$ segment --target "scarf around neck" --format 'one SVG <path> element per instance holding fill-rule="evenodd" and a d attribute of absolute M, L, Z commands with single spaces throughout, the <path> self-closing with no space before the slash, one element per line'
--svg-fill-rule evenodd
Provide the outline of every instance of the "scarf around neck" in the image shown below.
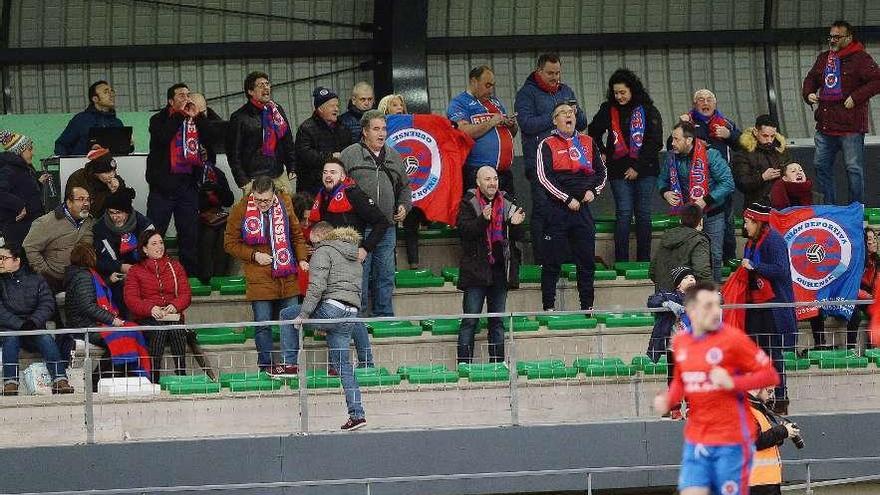
<path fill-rule="evenodd" d="M 833 102 L 843 100 L 844 96 L 842 86 L 841 59 L 846 57 L 853 53 L 864 50 L 864 46 L 859 42 L 854 41 L 839 51 L 829 50 L 823 72 L 823 82 L 819 93 L 819 97 L 821 101 Z"/>
<path fill-rule="evenodd" d="M 620 159 L 627 156 L 633 159 L 638 159 L 640 150 L 643 143 L 645 131 L 645 111 L 643 106 L 639 105 L 633 108 L 630 118 L 629 125 L 629 146 L 624 138 L 620 118 L 620 111 L 616 105 L 612 104 L 610 111 L 611 128 L 614 146 L 613 159 Z"/>
<path fill-rule="evenodd" d="M 185 117 L 182 122 L 180 127 L 170 143 L 170 174 L 191 174 L 194 166 L 200 166 L 202 162 L 200 150 L 201 146 L 199 138 L 199 132 L 194 120 L 189 117 Z M 172 114 L 176 112 L 168 110 Z"/>
<path fill-rule="evenodd" d="M 732 127 L 728 119 L 717 109 L 715 111 L 711 116 L 707 117 L 701 113 L 694 109 L 691 109 L 690 114 L 693 122 L 699 122 L 706 126 L 708 136 L 713 139 L 720 139 L 717 134 L 717 127 L 726 127 L 730 129 Z"/>
<path fill-rule="evenodd" d="M 352 179 L 348 178 L 336 186 L 332 191 L 327 191 L 326 187 L 321 188 L 316 196 L 312 207 L 309 213 L 309 224 L 313 225 L 322 220 L 322 216 L 321 211 L 326 204 L 327 213 L 344 213 L 352 211 L 353 208 L 348 198 L 347 190 L 353 183 Z"/>
<path fill-rule="evenodd" d="M 253 194 L 247 197 L 246 209 L 243 219 L 241 229 L 243 242 L 248 246 L 270 245 L 273 260 L 272 265 L 272 278 L 283 278 L 297 273 L 296 260 L 291 248 L 291 242 L 290 227 L 285 208 L 278 196 L 274 196 L 273 203 L 268 212 L 268 226 L 266 222 L 266 216 L 256 205 Z"/>
<path fill-rule="evenodd" d="M 546 83 L 538 74 L 536 70 L 532 74 L 533 79 L 537 86 L 543 91 L 552 95 L 554 95 L 558 92 L 561 87 L 561 83 L 557 83 L 553 85 Z"/>
<path fill-rule="evenodd" d="M 264 156 L 271 157 L 275 156 L 278 141 L 286 135 L 289 129 L 289 125 L 281 114 L 277 105 L 274 101 L 270 101 L 265 104 L 252 99 L 251 103 L 260 110 L 260 116 L 262 132 L 262 144 L 261 151 Z"/>
<path fill-rule="evenodd" d="M 710 190 L 709 183 L 709 179 L 710 173 L 708 159 L 708 149 L 705 142 L 701 139 L 695 138 L 693 148 L 690 159 L 688 179 L 688 193 L 687 197 L 684 196 L 677 170 L 677 162 L 674 157 L 674 154 L 670 153 L 668 162 L 669 172 L 670 190 L 679 194 L 682 198 L 682 205 L 686 202 L 693 202 L 698 199 L 709 195 Z M 679 211 L 681 207 L 671 207 L 673 212 Z"/>
<path fill-rule="evenodd" d="M 478 188 L 476 195 L 479 208 L 477 214 L 482 216 L 482 209 L 491 202 L 492 211 L 492 215 L 486 229 L 486 236 L 488 248 L 488 259 L 490 264 L 495 264 L 495 259 L 493 249 L 494 245 L 504 241 L 504 233 L 503 229 L 505 217 L 503 191 L 497 191 L 492 200 L 486 199 Z"/>

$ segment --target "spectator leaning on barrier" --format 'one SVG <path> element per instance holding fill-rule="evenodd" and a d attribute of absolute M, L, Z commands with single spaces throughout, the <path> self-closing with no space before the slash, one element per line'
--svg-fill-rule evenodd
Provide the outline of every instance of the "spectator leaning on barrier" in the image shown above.
<path fill-rule="evenodd" d="M 309 224 L 314 225 L 322 221 L 328 222 L 333 228 L 352 227 L 362 236 L 358 248 L 358 259 L 362 264 L 369 254 L 373 252 L 384 237 L 387 229 L 392 228 L 384 215 L 366 193 L 346 175 L 344 166 L 341 161 L 331 157 L 324 166 L 322 181 L 323 185 L 316 197 L 309 214 Z M 366 327 L 362 325 L 356 325 L 351 329 L 358 355 L 358 362 L 361 367 L 373 367 L 371 347 Z M 368 229 L 370 234 L 363 238 Z"/>
<path fill-rule="evenodd" d="M 749 495 L 781 495 L 782 471 L 782 465 L 779 447 L 783 444 L 786 438 L 794 438 L 800 436 L 800 431 L 794 423 L 790 422 L 780 423 L 777 415 L 773 413 L 768 405 L 772 399 L 774 391 L 774 387 L 766 387 L 749 392 L 749 405 L 750 411 L 757 425 L 757 436 L 755 442 L 755 453 L 750 474 L 749 489 Z"/>
<path fill-rule="evenodd" d="M 168 324 L 184 324 L 184 311 L 191 305 L 191 289 L 185 269 L 179 262 L 167 255 L 162 236 L 157 230 L 146 230 L 138 241 L 138 251 L 142 259 L 130 269 L 125 279 L 124 298 L 130 313 L 130 318 L 141 325 L 150 326 Z M 146 332 L 149 343 L 149 354 L 152 359 L 152 382 L 158 383 L 163 366 L 163 359 L 166 342 L 171 344 L 175 375 L 186 375 L 186 362 L 187 330 L 183 329 L 157 330 Z"/>
<path fill-rule="evenodd" d="M 32 165 L 33 155 L 33 141 L 28 137 L 8 130 L 0 130 L 0 231 L 9 245 L 21 245 L 34 220 L 45 213 L 42 201 L 42 191 L 41 184 L 50 179 L 48 174 L 38 174 Z"/>
<path fill-rule="evenodd" d="M 495 75 L 491 67 L 484 65 L 470 69 L 467 89 L 453 98 L 446 109 L 447 118 L 458 125 L 458 129 L 466 133 L 475 141 L 466 160 L 463 175 L 463 192 L 476 187 L 476 175 L 479 168 L 489 166 L 495 169 L 498 176 L 499 188 L 511 197 L 515 197 L 514 183 L 511 168 L 513 161 L 513 139 L 518 131 L 515 115 L 510 115 L 498 97 L 494 95 Z"/>
<path fill-rule="evenodd" d="M 511 255 L 512 243 L 522 238 L 522 224 L 525 219 L 525 212 L 505 197 L 505 193 L 499 190 L 499 180 L 496 170 L 491 166 L 483 166 L 476 172 L 476 188 L 466 191 L 461 201 L 456 225 L 461 239 L 462 249 L 459 265 L 460 274 L 457 288 L 463 291 L 463 313 L 474 314 L 482 312 L 484 301 L 488 313 L 505 312 L 508 283 L 512 275 L 516 273 L 518 260 Z M 463 318 L 460 326 L 458 344 L 458 363 L 469 363 L 473 360 L 474 348 L 474 334 L 479 323 L 477 318 Z M 501 317 L 490 317 L 488 322 L 489 342 L 488 354 L 490 362 L 504 362 L 504 327 Z"/>
<path fill-rule="evenodd" d="M 292 181 L 297 179 L 296 168 L 296 153 L 294 144 L 292 127 L 283 107 L 271 99 L 271 86 L 268 74 L 258 71 L 249 73 L 244 81 L 244 96 L 248 101 L 230 116 L 226 143 L 227 157 L 235 182 L 245 193 L 249 193 L 249 184 L 255 177 L 265 175 L 274 179 L 277 190 L 289 194 L 295 192 Z"/>
<path fill-rule="evenodd" d="M 820 191 L 826 204 L 837 204 L 833 167 L 838 151 L 842 151 L 848 178 L 850 202 L 864 202 L 864 170 L 865 160 L 864 139 L 868 129 L 868 103 L 871 97 L 880 93 L 880 69 L 872 57 L 866 52 L 863 44 L 855 39 L 853 27 L 846 21 L 838 20 L 831 25 L 828 40 L 830 49 L 819 54 L 814 64 L 802 83 L 802 99 L 813 108 L 816 125 L 814 162 L 816 167 Z"/>
<path fill-rule="evenodd" d="M 706 142 L 694 136 L 694 128 L 691 123 L 682 121 L 677 123 L 673 129 L 671 140 L 672 150 L 675 154 L 672 162 L 662 168 L 657 179 L 659 191 L 668 204 L 675 209 L 691 202 L 701 207 L 704 213 L 703 230 L 710 239 L 713 275 L 715 282 L 720 281 L 725 225 L 725 208 L 734 189 L 734 183 L 729 166 L 715 149 L 707 146 Z"/>
<path fill-rule="evenodd" d="M 17 395 L 19 375 L 19 354 L 20 348 L 39 352 L 45 361 L 52 383 L 52 394 L 68 394 L 74 392 L 66 377 L 66 362 L 62 357 L 54 339 L 49 335 L 4 336 L 3 331 L 29 330 L 46 329 L 46 324 L 52 317 L 55 311 L 55 299 L 44 278 L 32 271 L 22 260 L 22 249 L 17 246 L 3 245 L 0 249 L 0 339 L 2 343 L 3 395 Z"/>
<path fill-rule="evenodd" d="M 649 270 L 649 276 L 654 283 L 656 292 L 670 292 L 676 288 L 672 275 L 673 270 L 678 267 L 685 266 L 691 269 L 697 282 L 712 280 L 712 262 L 709 238 L 703 232 L 703 218 L 702 209 L 694 204 L 687 204 L 680 211 L 680 224 L 665 231 L 660 238 L 659 247 L 654 253 Z"/>
<path fill-rule="evenodd" d="M 282 319 L 294 319 L 294 324 L 300 326 L 303 319 L 344 319 L 357 317 L 361 298 L 362 266 L 358 252 L 361 239 L 356 229 L 349 227 L 333 228 L 328 222 L 319 222 L 310 229 L 310 238 L 315 250 L 311 258 L 308 288 L 300 308 L 292 307 L 285 308 L 280 315 Z M 329 352 L 330 367 L 340 375 L 345 394 L 349 419 L 340 429 L 347 431 L 353 431 L 366 425 L 360 390 L 349 360 L 349 347 L 355 327 L 364 327 L 362 322 L 346 323 L 310 324 L 316 331 L 325 333 Z"/>
<path fill-rule="evenodd" d="M 667 308 L 668 312 L 655 313 L 655 322 L 646 354 L 655 364 L 667 351 L 669 342 L 673 334 L 673 327 L 680 319 L 684 313 L 683 299 L 685 291 L 697 282 L 692 269 L 687 266 L 677 266 L 670 273 L 673 289 L 669 291 L 659 291 L 648 297 L 647 308 Z M 668 360 L 669 365 L 673 365 L 673 360 Z"/>
<path fill-rule="evenodd" d="M 770 188 L 781 176 L 785 165 L 790 162 L 790 157 L 786 147 L 786 140 L 784 136 L 777 132 L 779 127 L 778 122 L 769 115 L 764 114 L 757 117 L 754 126 L 745 130 L 739 138 L 739 149 L 735 151 L 732 156 L 731 166 L 733 177 L 736 187 L 743 195 L 745 204 L 769 201 Z"/>
<path fill-rule="evenodd" d="M 535 263 L 542 264 L 544 260 L 542 249 L 543 244 L 540 240 L 544 238 L 544 220 L 545 210 L 548 204 L 544 190 L 538 179 L 536 158 L 539 153 L 539 143 L 553 132 L 556 127 L 554 120 L 554 112 L 559 104 L 566 103 L 575 110 L 575 129 L 581 131 L 587 128 L 588 122 L 586 114 L 581 106 L 577 104 L 577 99 L 573 90 L 561 81 L 562 75 L 561 61 L 557 53 L 544 53 L 538 57 L 535 71 L 527 77 L 523 85 L 516 94 L 514 107 L 521 134 L 525 174 L 530 183 L 532 203 L 530 226 L 533 251 Z"/>
<path fill-rule="evenodd" d="M 95 220 L 90 214 L 91 196 L 85 188 L 68 186 L 65 192 L 65 200 L 52 211 L 36 219 L 24 240 L 23 245 L 30 267 L 45 278 L 53 292 L 57 293 L 63 290 L 63 281 L 65 269 L 69 265 L 71 249 L 79 242 L 92 242 Z"/>
<path fill-rule="evenodd" d="M 86 109 L 76 115 L 70 120 L 62 134 L 56 139 L 54 152 L 56 156 L 86 155 L 90 149 L 89 136 L 90 128 L 115 128 L 123 127 L 122 121 L 116 116 L 115 105 L 115 91 L 107 81 L 100 80 L 95 82 L 89 87 L 88 94 L 90 102 Z"/>
<path fill-rule="evenodd" d="M 619 69 L 610 76 L 606 97 L 589 126 L 589 134 L 599 146 L 607 160 L 608 172 L 615 203 L 616 224 L 615 233 L 615 261 L 629 261 L 630 220 L 635 212 L 637 251 L 637 261 L 649 261 L 651 256 L 652 229 L 651 224 L 651 207 L 655 194 L 659 152 L 663 145 L 663 131 L 662 118 L 639 78 L 631 70 Z"/>
<path fill-rule="evenodd" d="M 748 240 L 743 253 L 742 265 L 749 273 L 748 292 L 746 300 L 749 304 L 772 303 L 794 304 L 794 297 L 787 244 L 782 236 L 770 227 L 770 208 L 764 205 L 753 203 L 743 213 L 745 229 L 748 235 Z M 794 306 L 773 308 L 747 308 L 746 313 L 746 331 L 771 358 L 776 369 L 780 375 L 780 382 L 776 389 L 776 397 L 775 410 L 786 415 L 789 402 L 787 391 L 783 355 L 784 351 L 794 349 L 797 338 L 797 325 Z"/>
<path fill-rule="evenodd" d="M 295 145 L 298 168 L 298 178 L 297 191 L 304 191 L 314 194 L 321 186 L 321 175 L 323 166 L 326 160 L 332 157 L 338 158 L 343 149 L 352 144 L 351 133 L 349 129 L 338 122 L 339 110 L 339 97 L 331 90 L 324 87 L 317 87 L 313 93 L 314 114 L 300 124 L 296 134 Z"/>
<path fill-rule="evenodd" d="M 358 142 L 362 134 L 361 119 L 364 112 L 373 108 L 375 101 L 374 91 L 372 86 L 368 82 L 361 81 L 354 85 L 348 105 L 347 111 L 339 117 L 339 122 L 344 126 L 350 130 L 352 137 L 352 142 Z"/>
<path fill-rule="evenodd" d="M 273 180 L 266 175 L 254 178 L 250 193 L 233 206 L 225 230 L 224 245 L 226 252 L 241 261 L 247 285 L 245 298 L 251 302 L 254 321 L 258 322 L 276 319 L 282 309 L 289 307 L 299 307 L 298 297 L 300 293 L 298 277 L 309 270 L 307 246 L 290 198 L 285 192 L 275 190 Z M 298 349 L 298 340 L 292 325 L 280 325 L 281 347 L 281 364 L 273 365 L 272 359 L 273 341 L 271 327 L 264 325 L 256 325 L 254 339 L 258 354 L 258 366 L 275 378 L 296 376 L 297 372 L 296 362 Z"/>
<path fill-rule="evenodd" d="M 370 197 L 392 226 L 405 218 L 412 205 L 412 194 L 406 169 L 400 154 L 386 143 L 387 131 L 385 115 L 379 110 L 364 112 L 362 119 L 363 136 L 361 142 L 349 146 L 341 153 L 340 160 L 344 163 L 347 174 Z M 387 229 L 383 237 L 364 261 L 361 314 L 376 316 L 394 316 L 392 296 L 394 288 L 396 229 L 392 227 Z M 372 235 L 369 226 L 363 234 L 368 238 Z"/>
<path fill-rule="evenodd" d="M 90 213 L 97 218 L 104 214 L 104 203 L 107 196 L 121 188 L 125 188 L 125 182 L 117 173 L 117 164 L 109 150 L 96 145 L 96 147 L 88 152 L 87 157 L 88 161 L 83 168 L 77 170 L 71 174 L 67 181 L 66 187 L 79 187 L 89 191 L 91 198 Z"/>
<path fill-rule="evenodd" d="M 123 293 L 124 281 L 126 275 L 133 265 L 140 261 L 141 257 L 137 248 L 139 237 L 148 229 L 156 229 L 151 221 L 133 208 L 132 202 L 136 194 L 132 188 L 121 188 L 108 196 L 105 202 L 105 213 L 97 219 L 93 229 L 93 245 L 97 254 L 97 270 L 112 290 L 112 301 L 120 311 L 123 318 L 128 318 L 128 310 L 124 303 Z"/>
<path fill-rule="evenodd" d="M 206 144 L 203 129 L 206 119 L 198 110 L 190 97 L 189 87 L 182 83 L 177 83 L 167 89 L 167 106 L 150 118 L 150 150 L 146 164 L 146 180 L 149 186 L 149 193 L 147 201 L 147 216 L 154 222 L 157 229 L 165 235 L 173 214 L 177 233 L 180 261 L 188 272 L 195 274 L 197 269 L 196 249 L 198 230 L 198 199 L 197 178 L 204 160 L 202 149 Z"/>
<path fill-rule="evenodd" d="M 595 241 L 595 224 L 589 206 L 601 192 L 606 182 L 606 170 L 604 161 L 596 145 L 588 135 L 580 134 L 576 129 L 576 108 L 564 102 L 555 108 L 552 114 L 556 129 L 539 143 L 537 154 L 537 177 L 546 202 L 541 250 L 544 254 L 541 283 L 543 310 L 555 309 L 556 289 L 563 260 L 561 245 L 568 245 L 575 262 L 577 274 L 577 285 L 581 310 L 591 309 L 594 301 Z"/>

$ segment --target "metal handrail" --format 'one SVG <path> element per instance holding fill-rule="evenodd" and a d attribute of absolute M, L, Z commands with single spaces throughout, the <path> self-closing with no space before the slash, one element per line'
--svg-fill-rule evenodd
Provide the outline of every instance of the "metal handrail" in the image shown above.
<path fill-rule="evenodd" d="M 44 495 L 116 495 L 148 493 L 164 493 L 186 491 L 223 491 L 352 485 L 365 485 L 368 494 L 370 485 L 461 480 L 537 477 L 567 475 L 588 475 L 588 493 L 591 493 L 592 475 L 626 472 L 647 472 L 673 470 L 681 468 L 678 464 L 660 465 L 620 466 L 491 472 L 379 477 L 267 482 L 224 484 L 163 486 L 131 488 L 100 489 L 47 492 L 34 492 L 2 495 L 36 495 L 40 493 Z M 781 462 L 785 465 L 805 465 L 808 469 L 807 483 L 804 484 L 808 491 L 814 486 L 826 486 L 829 482 L 811 482 L 809 475 L 809 467 L 815 464 L 825 464 L 880 461 L 879 456 L 861 456 L 863 457 L 786 460 Z M 800 489 L 783 487 L 783 490 Z M 875 476 L 862 478 L 880 478 Z M 801 485 L 790 485 L 796 487 Z"/>

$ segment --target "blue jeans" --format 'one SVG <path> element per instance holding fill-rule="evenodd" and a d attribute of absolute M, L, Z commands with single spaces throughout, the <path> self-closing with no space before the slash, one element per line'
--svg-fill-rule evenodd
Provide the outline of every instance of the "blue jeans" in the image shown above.
<path fill-rule="evenodd" d="M 351 322 L 351 336 L 356 348 L 358 359 L 358 368 L 375 367 L 374 363 L 369 335 L 366 325 L 360 322 Z M 300 314 L 300 305 L 296 305 L 281 310 L 279 317 L 282 320 L 291 320 Z M 294 334 L 298 342 L 298 330 L 294 327 Z"/>
<path fill-rule="evenodd" d="M 816 167 L 820 192 L 824 195 L 824 204 L 837 204 L 834 182 L 834 163 L 837 152 L 842 150 L 848 181 L 850 199 L 849 202 L 864 202 L 864 134 L 856 133 L 840 136 L 827 135 L 817 131 L 814 138 L 815 146 L 814 162 Z"/>
<path fill-rule="evenodd" d="M 49 335 L 30 335 L 28 336 L 9 336 L 0 338 L 2 340 L 3 376 L 4 382 L 18 382 L 19 376 L 19 351 L 23 348 L 32 352 L 37 351 L 42 355 L 53 383 L 61 379 L 66 379 L 66 364 L 61 359 L 61 355 L 53 338 Z"/>
<path fill-rule="evenodd" d="M 158 192 L 150 191 L 147 200 L 147 216 L 153 223 L 158 231 L 165 234 L 173 214 L 178 239 L 179 258 L 187 273 L 193 276 L 198 273 L 197 248 L 199 222 L 198 211 L 198 190 L 192 185 L 182 187 L 171 196 L 166 196 Z"/>
<path fill-rule="evenodd" d="M 296 312 L 290 319 L 298 314 L 300 304 L 296 296 L 284 299 L 251 301 L 255 321 L 267 321 L 278 319 L 282 311 L 289 308 Z M 271 327 L 264 325 L 255 326 L 254 339 L 258 354 L 258 364 L 261 370 L 272 366 L 273 341 Z M 296 365 L 299 348 L 299 336 L 297 330 L 291 325 L 280 325 L 282 365 Z"/>
<path fill-rule="evenodd" d="M 723 211 L 716 214 L 704 216 L 703 227 L 703 232 L 709 237 L 710 243 L 710 250 L 713 274 L 713 279 L 716 283 L 720 283 L 721 279 L 721 272 L 723 253 L 723 246 L 726 223 Z"/>
<path fill-rule="evenodd" d="M 361 393 L 353 372 L 349 357 L 349 346 L 352 339 L 353 328 L 359 324 L 353 323 L 311 324 L 313 328 L 325 331 L 328 347 L 330 364 L 339 374 L 344 391 L 349 417 L 356 419 L 360 419 L 365 417 L 361 399 Z M 310 317 L 314 319 L 328 319 L 351 318 L 358 316 L 356 310 L 348 311 L 322 301 Z"/>
<path fill-rule="evenodd" d="M 611 181 L 612 190 L 615 202 L 616 215 L 615 240 L 615 261 L 629 261 L 629 246 L 630 222 L 635 212 L 637 249 L 637 261 L 650 261 L 651 253 L 651 216 L 653 196 L 656 188 L 656 177 L 643 176 L 635 180 L 617 179 Z"/>
<path fill-rule="evenodd" d="M 503 268 L 500 270 L 493 270 L 493 284 L 489 286 L 468 287 L 464 289 L 463 304 L 463 313 L 468 314 L 481 313 L 485 300 L 488 313 L 499 313 L 505 311 L 507 291 L 507 285 Z M 458 363 L 469 363 L 473 361 L 474 337 L 479 322 L 478 318 L 464 318 L 461 324 L 458 339 Z M 489 351 L 490 362 L 502 362 L 504 358 L 504 331 L 502 318 L 492 317 L 488 321 Z"/>
<path fill-rule="evenodd" d="M 385 317 L 394 316 L 393 301 L 394 280 L 396 265 L 395 255 L 396 237 L 396 228 L 392 225 L 387 229 L 385 234 L 372 252 L 368 254 L 363 264 L 363 278 L 361 298 L 361 314 L 365 316 Z M 373 230 L 369 227 L 365 229 L 364 237 L 368 237 Z"/>

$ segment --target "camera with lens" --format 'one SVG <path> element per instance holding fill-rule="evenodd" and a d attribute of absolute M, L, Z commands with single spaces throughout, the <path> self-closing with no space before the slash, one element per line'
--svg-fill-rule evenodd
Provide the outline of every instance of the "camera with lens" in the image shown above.
<path fill-rule="evenodd" d="M 789 437 L 797 449 L 803 449 L 805 446 L 805 442 L 802 436 L 800 434 Z M 776 416 L 781 424 L 786 425 L 790 425 L 796 429 L 799 429 L 799 426 L 795 423 L 781 416 Z"/>

